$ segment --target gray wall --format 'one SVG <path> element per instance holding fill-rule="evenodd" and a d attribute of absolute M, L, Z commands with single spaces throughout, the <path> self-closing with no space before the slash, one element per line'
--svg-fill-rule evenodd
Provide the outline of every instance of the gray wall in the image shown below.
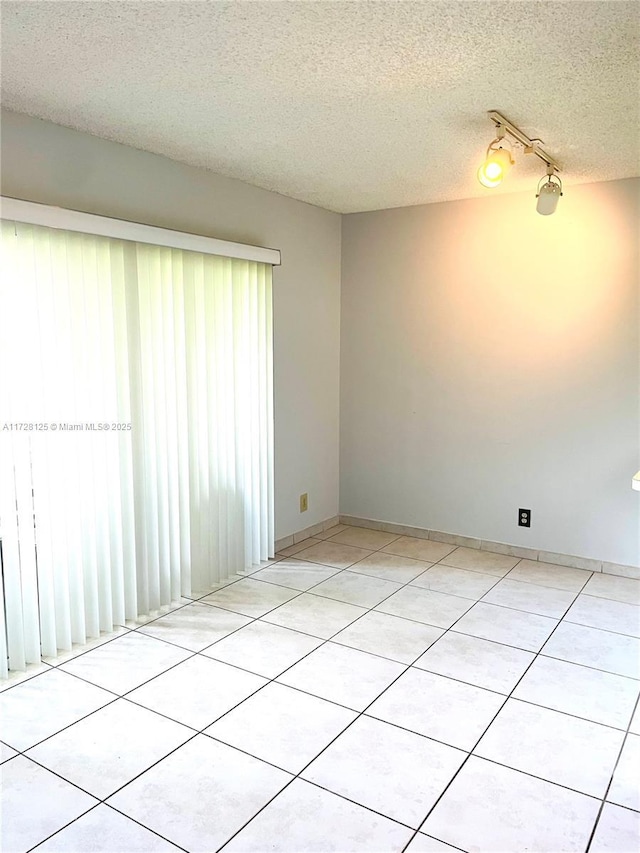
<path fill-rule="evenodd" d="M 337 514 L 338 483 L 340 270 L 341 217 L 337 214 L 167 159 L 21 115 L 2 112 L 1 159 L 2 194 L 13 197 L 236 241 L 282 249 L 282 267 L 274 269 L 276 532 L 277 539 Z M 299 494 L 309 493 L 309 511 L 299 514 Z"/>
<path fill-rule="evenodd" d="M 343 220 L 341 342 L 341 513 L 626 564 L 639 563 L 640 495 L 629 486 L 639 466 L 639 358 L 638 179 L 568 187 L 554 217 L 538 216 L 533 192 L 344 216 Z M 517 527 L 517 508 L 532 508 L 532 529 Z"/>

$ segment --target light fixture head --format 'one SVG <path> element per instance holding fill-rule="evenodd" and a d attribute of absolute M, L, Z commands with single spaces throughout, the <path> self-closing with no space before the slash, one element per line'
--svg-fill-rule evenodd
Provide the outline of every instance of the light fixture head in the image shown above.
<path fill-rule="evenodd" d="M 487 188 L 492 188 L 499 185 L 508 171 L 514 163 L 510 151 L 502 146 L 502 139 L 498 138 L 492 142 L 487 151 L 487 155 L 485 160 L 478 170 L 477 176 L 480 183 Z M 494 147 L 497 143 L 499 147 Z"/>
<path fill-rule="evenodd" d="M 553 169 L 549 167 L 547 176 L 539 182 L 537 194 L 537 212 L 542 215 L 550 215 L 554 213 L 557 207 L 559 199 L 562 195 L 562 183 L 559 177 L 554 174 Z M 541 181 L 545 181 L 544 185 Z"/>

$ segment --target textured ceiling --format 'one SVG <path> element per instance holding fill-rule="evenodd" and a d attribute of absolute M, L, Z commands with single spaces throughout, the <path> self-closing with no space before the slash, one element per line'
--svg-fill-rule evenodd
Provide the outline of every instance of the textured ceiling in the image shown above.
<path fill-rule="evenodd" d="M 2 98 L 5 107 L 201 167 L 337 211 L 350 212 L 533 189 L 545 169 L 537 158 L 521 154 L 507 181 L 498 191 L 482 189 L 474 173 L 494 133 L 485 110 L 498 109 L 530 135 L 540 137 L 562 166 L 565 185 L 634 176 L 640 173 L 638 2 L 517 2 L 429 2 L 278 2 L 117 2 L 51 2 L 2 0 Z"/>

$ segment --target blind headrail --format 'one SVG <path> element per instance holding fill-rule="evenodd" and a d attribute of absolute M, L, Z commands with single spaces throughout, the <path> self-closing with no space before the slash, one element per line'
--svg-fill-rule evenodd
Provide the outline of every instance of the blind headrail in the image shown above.
<path fill-rule="evenodd" d="M 234 242 L 117 219 L 1 196 L 0 201 L 0 218 L 52 228 L 91 234 L 129 241 L 163 246 L 206 254 L 276 265 L 281 265 L 281 256 L 279 250 Z"/>

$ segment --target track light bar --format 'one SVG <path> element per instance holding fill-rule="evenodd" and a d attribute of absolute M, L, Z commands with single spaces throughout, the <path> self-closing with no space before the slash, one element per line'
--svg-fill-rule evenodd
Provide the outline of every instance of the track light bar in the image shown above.
<path fill-rule="evenodd" d="M 555 159 L 545 152 L 538 144 L 544 140 L 530 138 L 516 126 L 507 119 L 500 112 L 491 109 L 488 113 L 489 118 L 493 121 L 498 129 L 502 129 L 515 140 L 524 146 L 525 153 L 532 153 L 542 160 L 556 171 L 560 171 L 560 167 Z"/>

